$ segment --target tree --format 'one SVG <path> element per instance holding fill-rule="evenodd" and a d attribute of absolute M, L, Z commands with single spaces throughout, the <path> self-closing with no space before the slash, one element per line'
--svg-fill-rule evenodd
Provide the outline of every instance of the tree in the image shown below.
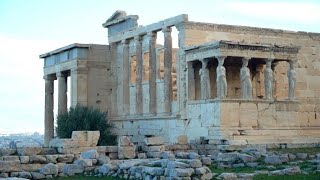
<path fill-rule="evenodd" d="M 111 131 L 112 125 L 108 123 L 107 117 L 107 113 L 101 111 L 95 108 L 78 105 L 70 108 L 68 112 L 61 114 L 57 115 L 57 120 L 56 133 L 59 138 L 71 138 L 72 131 L 93 131 L 100 130 L 100 137 L 97 145 L 114 145 L 116 142 L 116 136 Z"/>

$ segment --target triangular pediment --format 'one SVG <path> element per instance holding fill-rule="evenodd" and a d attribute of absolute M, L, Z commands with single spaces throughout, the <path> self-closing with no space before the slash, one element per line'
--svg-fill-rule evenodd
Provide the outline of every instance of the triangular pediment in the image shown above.
<path fill-rule="evenodd" d="M 116 10 L 118 11 L 115 11 L 112 15 L 106 22 L 106 23 L 119 19 L 127 16 L 127 13 L 126 12 L 121 10 Z"/>

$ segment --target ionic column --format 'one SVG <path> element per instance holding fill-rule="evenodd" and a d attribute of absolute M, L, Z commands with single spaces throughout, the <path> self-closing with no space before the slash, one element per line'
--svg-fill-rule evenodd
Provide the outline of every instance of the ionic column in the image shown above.
<path fill-rule="evenodd" d="M 44 75 L 45 83 L 45 112 L 44 123 L 45 127 L 44 132 L 44 146 L 47 147 L 49 146 L 49 143 L 52 138 L 53 140 L 54 134 L 54 113 L 53 111 L 54 101 L 53 97 L 54 93 L 54 80 L 57 79 L 53 76 L 51 75 L 46 75 L 45 77 Z"/>
<path fill-rule="evenodd" d="M 186 71 L 187 63 L 186 59 L 185 52 L 182 48 L 186 45 L 185 44 L 186 31 L 184 23 L 180 23 L 175 25 L 175 26 L 178 31 L 178 48 L 176 56 L 177 58 L 177 64 L 176 62 L 177 68 L 177 85 L 178 89 L 177 94 L 177 102 L 180 119 L 188 119 L 188 108 L 187 104 L 188 100 L 188 74 L 187 76 L 188 71 Z"/>
<path fill-rule="evenodd" d="M 143 67 L 142 50 L 142 38 L 141 36 L 137 36 L 133 39 L 135 39 L 136 45 L 136 114 L 142 114 L 143 112 L 143 102 L 142 89 Z"/>
<path fill-rule="evenodd" d="M 201 99 L 207 99 L 211 98 L 211 89 L 209 73 L 209 69 L 207 67 L 208 59 L 200 59 L 201 63 L 202 63 L 202 67 L 199 72 L 201 84 Z"/>
<path fill-rule="evenodd" d="M 271 66 L 273 59 L 267 59 L 265 60 L 266 62 L 266 68 L 264 70 L 264 75 L 265 91 L 265 98 L 268 99 L 272 99 L 273 97 L 273 81 L 274 77 L 273 76 L 273 72 L 271 68 Z"/>
<path fill-rule="evenodd" d="M 224 66 L 223 66 L 226 56 L 220 56 L 216 57 L 218 60 L 218 65 L 216 69 L 216 74 L 217 74 L 216 78 L 217 96 L 219 98 L 226 98 L 227 96 L 227 85 L 226 74 L 226 70 Z"/>
<path fill-rule="evenodd" d="M 149 40 L 149 99 L 149 112 L 152 114 L 156 114 L 157 108 L 157 96 L 156 79 L 157 75 L 156 48 L 156 38 L 157 33 L 155 32 L 150 32 L 149 34 L 148 32 Z"/>
<path fill-rule="evenodd" d="M 124 115 L 128 115 L 130 112 L 130 89 L 129 85 L 130 81 L 130 70 L 129 72 L 130 67 L 129 49 L 129 41 L 127 40 L 122 40 L 123 52 L 123 113 Z"/>
<path fill-rule="evenodd" d="M 252 84 L 251 80 L 250 69 L 246 66 L 248 66 L 248 61 L 251 59 L 247 57 L 243 57 L 242 60 L 242 68 L 240 70 L 241 89 L 242 93 L 242 98 L 245 99 L 251 99 L 252 97 Z"/>
<path fill-rule="evenodd" d="M 56 74 L 58 81 L 58 114 L 61 114 L 67 112 L 67 75 L 64 73 L 60 72 Z"/>
<path fill-rule="evenodd" d="M 164 34 L 164 111 L 168 113 L 171 113 L 171 108 L 172 96 L 172 77 L 171 73 L 172 69 L 172 45 L 171 28 L 169 27 L 167 27 L 162 30 Z"/>
<path fill-rule="evenodd" d="M 294 61 L 290 60 L 292 61 L 289 61 L 289 65 L 290 65 L 287 73 L 288 79 L 289 88 L 288 91 L 288 99 L 290 100 L 294 100 L 295 96 L 296 79 L 296 72 L 294 68 Z"/>
<path fill-rule="evenodd" d="M 188 85 L 188 94 L 189 100 L 195 100 L 195 77 L 194 79 L 195 74 L 194 73 L 193 62 L 188 62 L 187 64 L 188 68 L 187 71 L 188 71 L 187 73 L 188 77 L 187 81 Z"/>

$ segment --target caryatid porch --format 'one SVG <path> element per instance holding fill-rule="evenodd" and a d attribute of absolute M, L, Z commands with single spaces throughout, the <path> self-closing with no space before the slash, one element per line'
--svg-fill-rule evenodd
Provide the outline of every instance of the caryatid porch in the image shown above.
<path fill-rule="evenodd" d="M 255 144 L 260 140 L 272 139 L 276 137 L 272 133 L 288 133 L 292 125 L 295 127 L 298 121 L 297 116 L 298 101 L 294 99 L 295 83 L 295 72 L 294 65 L 297 59 L 298 47 L 277 47 L 272 45 L 256 44 L 249 44 L 225 41 L 221 41 L 203 44 L 198 46 L 187 47 L 184 49 L 187 63 L 188 111 L 188 118 L 198 122 L 191 125 L 193 127 L 190 131 L 196 136 L 204 136 L 212 139 L 243 140 Z M 284 66 L 288 68 L 288 72 L 279 72 Z M 281 128 L 289 130 L 277 131 L 277 129 Z M 271 136 L 264 134 L 266 132 L 271 132 Z M 290 124 L 284 123 L 290 120 Z M 280 79 L 285 81 L 280 83 Z M 283 66 L 278 69 L 277 66 Z"/>
<path fill-rule="evenodd" d="M 275 95 L 278 88 L 276 83 L 277 78 L 274 72 L 277 64 L 284 62 L 288 63 L 287 80 L 287 97 L 276 97 L 279 99 L 294 100 L 295 84 L 296 78 L 294 66 L 297 59 L 298 47 L 281 47 L 263 44 L 249 44 L 225 41 L 219 41 L 185 48 L 186 58 L 188 66 L 188 100 L 211 99 L 235 99 L 252 100 L 256 99 L 271 100 L 276 99 Z"/>

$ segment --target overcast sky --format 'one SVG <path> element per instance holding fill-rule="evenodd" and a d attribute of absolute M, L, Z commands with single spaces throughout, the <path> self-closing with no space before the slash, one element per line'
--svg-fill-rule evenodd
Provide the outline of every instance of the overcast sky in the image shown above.
<path fill-rule="evenodd" d="M 320 32 L 320 1 L 298 1 L 290 0 L 286 1 L 276 0 L 255 1 L 243 0 L 226 1 L 214 0 L 162 0 L 156 1 L 144 0 L 40 0 L 0 0 L 0 108 L 0 133 L 37 132 L 43 133 L 44 97 L 43 63 L 39 55 L 72 43 L 86 43 L 107 44 L 107 31 L 101 25 L 117 10 L 123 10 L 130 14 L 139 15 L 139 25 L 145 25 L 180 14 L 189 14 L 189 20 L 216 23 L 231 24 L 303 31 Z"/>

